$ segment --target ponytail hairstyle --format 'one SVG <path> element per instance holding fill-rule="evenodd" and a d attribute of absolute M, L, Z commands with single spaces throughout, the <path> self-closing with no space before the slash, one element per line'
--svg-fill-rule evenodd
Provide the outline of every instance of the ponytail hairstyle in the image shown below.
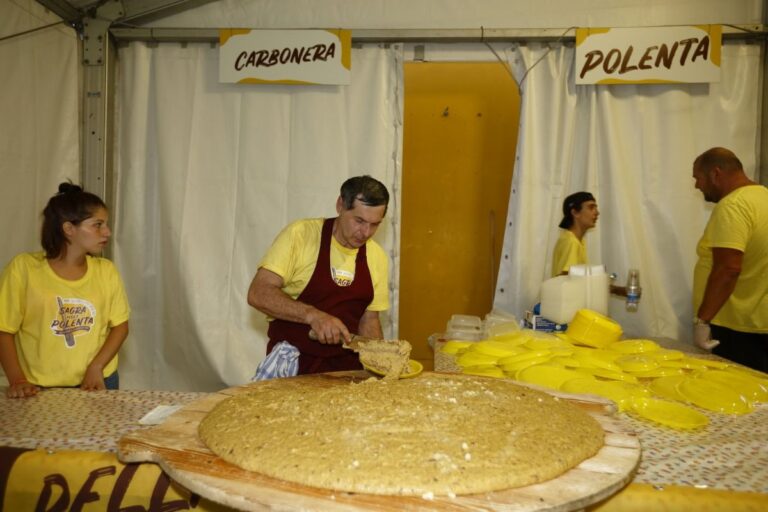
<path fill-rule="evenodd" d="M 99 197 L 94 194 L 84 191 L 82 187 L 70 182 L 62 182 L 58 188 L 58 193 L 51 197 L 43 211 L 43 220 L 41 232 L 41 244 L 48 259 L 55 259 L 64 253 L 68 242 L 63 229 L 63 225 L 66 221 L 78 226 L 83 221 L 93 216 L 96 211 L 101 208 L 107 209 L 106 204 Z"/>
<path fill-rule="evenodd" d="M 562 209 L 563 213 L 563 218 L 558 226 L 563 229 L 570 229 L 574 222 L 572 210 L 581 211 L 583 203 L 589 201 L 595 201 L 594 196 L 588 192 L 581 191 L 572 194 L 566 197 L 563 203 Z"/>

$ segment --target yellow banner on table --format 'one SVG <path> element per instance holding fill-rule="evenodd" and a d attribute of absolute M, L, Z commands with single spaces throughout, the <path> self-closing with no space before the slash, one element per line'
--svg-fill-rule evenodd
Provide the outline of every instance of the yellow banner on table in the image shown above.
<path fill-rule="evenodd" d="M 219 81 L 225 83 L 315 84 L 329 84 L 344 85 L 350 83 L 351 67 L 351 32 L 347 30 L 271 30 L 221 29 L 219 33 Z"/>
<path fill-rule="evenodd" d="M 575 84 L 646 84 L 669 83 L 703 83 L 720 81 L 721 51 L 721 25 L 702 25 L 697 26 L 642 27 L 624 28 L 579 28 L 576 33 Z"/>
<path fill-rule="evenodd" d="M 194 495 L 172 480 L 155 464 L 123 464 L 111 453 L 72 451 L 50 453 L 43 450 L 22 451 L 14 460 L 7 477 L 4 496 L 0 492 L 0 509 L 9 511 L 120 510 L 156 512 L 176 510 L 189 510 L 222 512 L 230 509 Z M 3 448 L 0 457 L 5 458 L 17 455 L 19 450 Z"/>

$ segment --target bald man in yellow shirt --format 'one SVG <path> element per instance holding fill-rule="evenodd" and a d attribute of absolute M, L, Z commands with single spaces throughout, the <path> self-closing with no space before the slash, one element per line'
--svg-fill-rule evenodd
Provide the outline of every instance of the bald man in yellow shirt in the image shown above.
<path fill-rule="evenodd" d="M 734 153 L 724 148 L 714 147 L 698 156 L 692 165 L 696 188 L 702 192 L 706 201 L 716 203 L 697 248 L 698 259 L 694 272 L 693 300 L 695 313 L 694 326 L 694 341 L 700 347 L 711 350 L 717 355 L 764 372 L 768 372 L 768 189 L 750 180 L 745 174 L 741 163 Z"/>

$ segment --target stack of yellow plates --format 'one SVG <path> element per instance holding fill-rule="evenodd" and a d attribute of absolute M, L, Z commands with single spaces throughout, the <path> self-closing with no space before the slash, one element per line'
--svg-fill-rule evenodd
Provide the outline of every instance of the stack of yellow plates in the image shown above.
<path fill-rule="evenodd" d="M 581 309 L 576 312 L 566 331 L 566 335 L 580 344 L 595 347 L 602 348 L 619 340 L 621 336 L 622 332 L 621 326 L 613 320 L 595 311 L 587 309 Z"/>

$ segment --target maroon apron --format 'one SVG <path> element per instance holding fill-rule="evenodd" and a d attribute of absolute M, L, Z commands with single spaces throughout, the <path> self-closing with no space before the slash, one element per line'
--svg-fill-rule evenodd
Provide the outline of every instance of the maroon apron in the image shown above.
<path fill-rule="evenodd" d="M 313 274 L 304 290 L 298 295 L 297 300 L 310 305 L 340 319 L 351 333 L 357 333 L 360 319 L 373 299 L 374 294 L 373 285 L 367 262 L 365 245 L 359 248 L 356 257 L 354 280 L 351 285 L 343 287 L 336 284 L 331 276 L 330 259 L 331 238 L 333 233 L 334 217 L 323 222 L 319 253 Z M 306 324 L 277 319 L 270 321 L 268 332 L 267 355 L 271 352 L 278 342 L 285 340 L 300 350 L 298 374 L 346 370 L 362 369 L 357 354 L 339 344 L 323 344 L 308 337 L 310 327 Z"/>

